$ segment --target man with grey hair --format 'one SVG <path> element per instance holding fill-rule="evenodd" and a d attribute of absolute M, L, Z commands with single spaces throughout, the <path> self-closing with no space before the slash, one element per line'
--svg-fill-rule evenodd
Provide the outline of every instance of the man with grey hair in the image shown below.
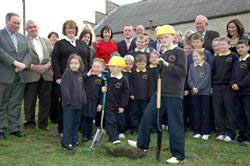
<path fill-rule="evenodd" d="M 24 103 L 25 121 L 24 125 L 26 129 L 31 129 L 35 128 L 36 124 L 35 119 L 35 113 L 37 97 L 39 98 L 39 103 L 38 126 L 39 129 L 47 131 L 48 129 L 48 121 L 50 106 L 50 97 L 53 78 L 52 74 L 51 65 L 51 55 L 52 49 L 49 40 L 46 39 L 39 36 L 38 33 L 39 28 L 37 24 L 33 20 L 28 20 L 26 24 L 26 30 L 28 34 L 28 44 L 32 51 L 32 61 L 30 69 L 24 72 L 25 78 Z"/>
<path fill-rule="evenodd" d="M 207 29 L 208 25 L 208 21 L 207 17 L 206 17 L 202 15 L 198 15 L 195 20 L 196 33 L 200 33 L 204 38 L 204 45 L 205 49 L 206 49 L 212 53 L 212 55 L 213 55 L 212 42 L 213 39 L 220 36 L 218 32 L 211 30 L 209 30 Z M 192 34 L 191 36 L 193 36 Z M 191 40 L 191 37 L 190 38 Z"/>
<path fill-rule="evenodd" d="M 145 31 L 145 29 L 143 25 L 139 25 L 137 26 L 136 27 L 136 35 L 143 34 Z"/>
<path fill-rule="evenodd" d="M 23 96 L 24 86 L 25 81 L 24 78 L 24 70 L 30 69 L 31 59 L 31 51 L 28 45 L 27 38 L 23 35 L 18 32 L 20 27 L 21 19 L 19 15 L 15 13 L 8 13 L 6 16 L 6 27 L 0 31 L 0 71 L 1 75 L 0 84 L 0 139 L 6 139 L 4 131 L 5 125 L 5 120 L 7 116 L 10 134 L 20 138 L 25 136 L 20 130 L 20 119 L 21 105 Z"/>

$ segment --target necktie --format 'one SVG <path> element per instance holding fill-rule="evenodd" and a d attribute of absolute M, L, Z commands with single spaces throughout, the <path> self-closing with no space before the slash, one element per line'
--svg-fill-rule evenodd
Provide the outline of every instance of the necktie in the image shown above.
<path fill-rule="evenodd" d="M 15 48 L 17 52 L 18 47 L 18 43 L 17 39 L 16 34 L 11 34 L 10 36 L 13 43 L 15 47 Z"/>

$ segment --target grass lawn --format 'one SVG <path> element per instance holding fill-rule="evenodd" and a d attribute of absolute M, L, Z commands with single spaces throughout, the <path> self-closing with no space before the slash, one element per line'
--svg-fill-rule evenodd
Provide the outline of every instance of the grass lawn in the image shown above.
<path fill-rule="evenodd" d="M 33 131 L 27 131 L 22 128 L 22 130 L 28 135 L 24 138 L 18 138 L 8 135 L 6 140 L 0 140 L 0 166 L 75 166 L 156 166 L 170 165 L 163 162 L 171 156 L 168 146 L 168 138 L 167 131 L 164 131 L 163 139 L 163 143 L 160 162 L 156 162 L 155 158 L 156 138 L 156 134 L 153 134 L 149 150 L 144 158 L 135 160 L 124 157 L 115 157 L 109 154 L 103 147 L 103 146 L 112 148 L 121 147 L 128 148 L 127 139 L 136 139 L 132 136 L 127 136 L 120 145 L 112 145 L 106 141 L 108 140 L 107 135 L 106 135 L 102 147 L 96 152 L 90 152 L 89 149 L 90 142 L 85 144 L 72 152 L 67 151 L 61 148 L 59 144 L 60 137 L 57 133 L 57 126 L 53 124 L 49 124 L 50 131 L 46 132 L 36 129 Z M 250 147 L 245 147 L 233 144 L 230 144 L 216 141 L 213 134 L 209 141 L 195 140 L 192 138 L 192 134 L 189 130 L 186 134 L 186 160 L 178 165 L 195 166 L 250 166 Z"/>

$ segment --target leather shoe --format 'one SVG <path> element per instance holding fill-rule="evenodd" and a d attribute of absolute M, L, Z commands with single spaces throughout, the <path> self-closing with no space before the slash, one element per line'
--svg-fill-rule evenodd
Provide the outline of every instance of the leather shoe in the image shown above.
<path fill-rule="evenodd" d="M 13 132 L 9 134 L 17 137 L 25 137 L 26 135 L 20 131 L 16 131 L 18 132 Z"/>
<path fill-rule="evenodd" d="M 1 139 L 5 140 L 6 138 L 4 133 L 0 133 L 0 141 Z"/>

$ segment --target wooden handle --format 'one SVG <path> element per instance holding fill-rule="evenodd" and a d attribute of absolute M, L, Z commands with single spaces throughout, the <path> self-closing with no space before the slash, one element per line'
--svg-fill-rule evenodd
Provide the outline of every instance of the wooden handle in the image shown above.
<path fill-rule="evenodd" d="M 161 105 L 161 78 L 158 78 L 157 83 L 157 109 L 160 109 Z"/>

